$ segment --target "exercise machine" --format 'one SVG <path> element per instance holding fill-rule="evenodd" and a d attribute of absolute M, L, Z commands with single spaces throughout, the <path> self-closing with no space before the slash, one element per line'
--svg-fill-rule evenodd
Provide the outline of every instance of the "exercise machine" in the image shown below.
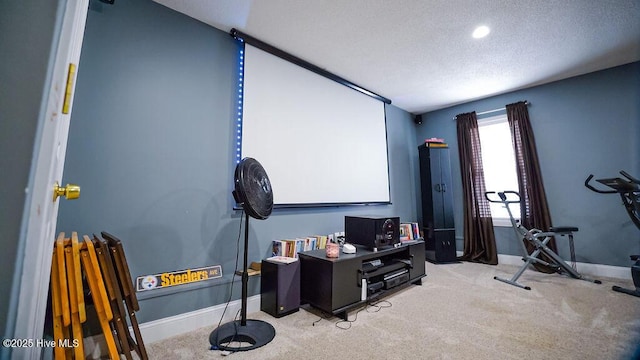
<path fill-rule="evenodd" d="M 575 257 L 573 241 L 573 233 L 579 230 L 577 227 L 552 227 L 547 231 L 543 231 L 535 228 L 530 230 L 521 225 L 514 217 L 509 206 L 511 204 L 516 203 L 520 204 L 520 196 L 518 192 L 514 191 L 504 191 L 502 192 L 486 192 L 485 196 L 488 201 L 495 203 L 502 203 L 508 212 L 512 226 L 521 245 L 523 254 L 523 259 L 524 263 L 518 271 L 509 279 L 502 278 L 495 276 L 494 279 L 527 290 L 531 290 L 531 288 L 518 282 L 519 278 L 530 265 L 540 264 L 560 274 L 566 275 L 572 278 L 588 281 L 599 284 L 602 282 L 587 278 L 576 271 L 575 264 Z M 550 248 L 547 245 L 552 238 L 561 236 L 568 236 L 570 248 L 571 250 L 573 267 L 568 264 L 556 253 Z M 525 245 L 525 241 L 529 243 L 533 246 L 533 250 L 530 255 Z"/>
<path fill-rule="evenodd" d="M 589 175 L 585 182 L 586 187 L 595 192 L 603 194 L 619 194 L 626 210 L 633 223 L 640 229 L 640 180 L 633 177 L 624 171 L 620 171 L 622 177 L 598 179 L 595 181 L 609 188 L 606 190 L 596 188 L 590 184 L 594 175 Z M 614 286 L 611 288 L 615 291 L 624 293 L 638 297 L 640 297 L 640 255 L 630 255 L 630 259 L 635 262 L 631 267 L 631 272 L 635 290 Z"/>

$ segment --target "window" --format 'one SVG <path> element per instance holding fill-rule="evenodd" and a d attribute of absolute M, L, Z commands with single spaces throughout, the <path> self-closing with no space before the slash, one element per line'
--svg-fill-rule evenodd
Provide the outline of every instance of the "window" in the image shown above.
<path fill-rule="evenodd" d="M 486 189 L 489 191 L 499 192 L 508 190 L 519 192 L 517 177 L 515 157 L 512 143 L 511 134 L 506 114 L 503 114 L 478 120 L 478 127 L 481 146 Z M 495 226 L 511 226 L 507 209 L 500 203 L 490 203 L 493 221 Z M 510 208 L 515 219 L 520 219 L 520 213 L 518 205 L 513 203 Z"/>

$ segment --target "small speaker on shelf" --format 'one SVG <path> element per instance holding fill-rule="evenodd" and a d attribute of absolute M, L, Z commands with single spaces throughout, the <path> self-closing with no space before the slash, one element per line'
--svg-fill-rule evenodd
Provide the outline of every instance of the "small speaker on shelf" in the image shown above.
<path fill-rule="evenodd" d="M 414 123 L 417 125 L 421 125 L 422 123 L 422 115 L 418 114 L 420 115 L 415 115 L 414 118 Z"/>

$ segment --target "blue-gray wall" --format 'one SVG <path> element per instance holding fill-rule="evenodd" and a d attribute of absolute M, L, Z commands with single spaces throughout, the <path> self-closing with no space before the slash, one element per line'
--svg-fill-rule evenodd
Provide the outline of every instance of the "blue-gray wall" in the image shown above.
<path fill-rule="evenodd" d="M 25 1 L 0 1 L 0 173 L 2 177 L 0 189 L 0 247 L 2 251 L 2 260 L 0 265 L 0 327 L 3 333 L 8 330 L 3 338 L 11 337 L 12 325 L 15 321 L 15 309 L 9 309 L 14 285 L 15 268 L 23 259 L 23 254 L 19 254 L 19 240 L 27 195 L 25 191 L 28 187 L 37 130 L 39 122 L 44 118 L 40 113 L 45 95 L 50 57 L 54 49 L 52 45 L 56 32 L 59 5 L 66 2 L 60 1 L 23 0 Z M 6 355 L 2 351 L 2 359 Z"/>
<path fill-rule="evenodd" d="M 417 144 L 429 137 L 442 137 L 450 144 L 453 175 L 457 241 L 458 249 L 462 249 L 462 202 L 460 172 L 454 116 L 460 113 L 475 111 L 480 112 L 503 107 L 507 104 L 522 100 L 530 101 L 529 113 L 536 140 L 541 169 L 554 225 L 574 225 L 580 228 L 575 238 L 577 260 L 582 262 L 624 266 L 630 265 L 628 254 L 640 254 L 640 233 L 628 217 L 618 195 L 603 195 L 592 192 L 582 185 L 589 174 L 593 173 L 596 178 L 615 177 L 620 170 L 625 170 L 636 177 L 640 177 L 640 62 L 629 64 L 564 80 L 423 114 L 423 124 L 417 127 Z M 495 227 L 498 254 L 521 255 L 511 228 Z M 568 249 L 565 242 L 558 240 L 560 254 L 568 259 Z"/>
<path fill-rule="evenodd" d="M 122 238 L 132 277 L 222 263 L 224 278 L 207 284 L 198 284 L 140 293 L 141 309 L 139 319 L 143 322 L 174 315 L 225 302 L 229 296 L 229 281 L 235 265 L 241 213 L 233 210 L 231 191 L 235 164 L 233 140 L 235 79 L 238 45 L 229 35 L 148 0 L 118 1 L 112 7 L 93 1 L 89 13 L 80 63 L 65 166 L 64 181 L 82 185 L 81 199 L 61 203 L 57 231 L 89 234 L 105 230 Z M 415 221 L 417 217 L 416 187 L 413 160 L 415 130 L 410 114 L 393 106 L 386 108 L 392 205 L 381 206 L 276 210 L 266 221 L 250 220 L 249 261 L 259 261 L 270 254 L 271 240 L 316 234 L 325 234 L 343 230 L 344 214 L 396 215 L 407 221 Z M 259 292 L 258 278 L 250 280 L 250 296 Z M 237 278 L 232 299 L 241 297 Z M 339 182 L 342 175 L 330 174 Z"/>

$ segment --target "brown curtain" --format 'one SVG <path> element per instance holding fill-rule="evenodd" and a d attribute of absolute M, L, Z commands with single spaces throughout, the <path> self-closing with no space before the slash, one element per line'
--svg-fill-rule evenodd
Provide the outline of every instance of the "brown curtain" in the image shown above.
<path fill-rule="evenodd" d="M 528 229 L 536 228 L 547 232 L 551 226 L 551 219 L 540 169 L 533 130 L 530 123 L 526 102 L 521 102 L 506 105 L 508 122 L 511 130 L 512 139 L 517 166 L 517 175 L 520 192 L 521 224 Z M 536 269 L 543 272 L 553 272 L 553 270 L 539 264 L 535 264 Z M 558 252 L 554 238 L 547 244 L 554 252 Z M 534 248 L 526 242 L 527 248 L 530 254 Z"/>
<path fill-rule="evenodd" d="M 464 207 L 464 250 L 460 260 L 470 261 L 496 265 L 498 261 L 489 202 L 485 198 L 486 189 L 481 155 L 481 151 L 476 112 L 457 115 L 457 136 L 461 170 Z"/>

